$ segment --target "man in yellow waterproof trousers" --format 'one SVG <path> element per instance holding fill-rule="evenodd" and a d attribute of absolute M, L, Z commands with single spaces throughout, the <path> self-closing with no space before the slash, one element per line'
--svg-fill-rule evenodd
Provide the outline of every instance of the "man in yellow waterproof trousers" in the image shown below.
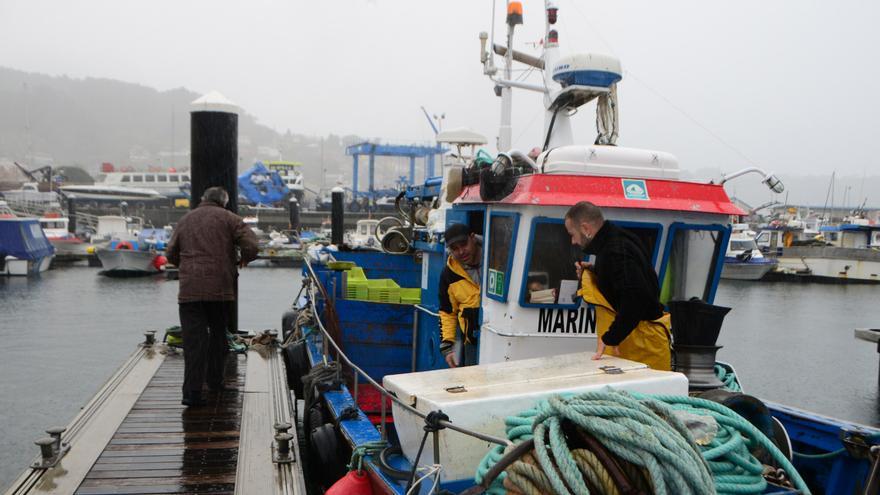
<path fill-rule="evenodd" d="M 671 370 L 671 358 L 669 334 L 670 320 L 659 300 L 659 284 L 648 254 L 641 240 L 633 234 L 606 221 L 598 207 L 588 202 L 579 202 L 566 213 L 565 225 L 574 245 L 578 245 L 586 254 L 595 255 L 595 264 L 577 263 L 578 276 L 581 281 L 580 295 L 596 308 L 597 351 L 592 359 L 600 359 L 604 353 L 644 363 L 654 369 Z"/>

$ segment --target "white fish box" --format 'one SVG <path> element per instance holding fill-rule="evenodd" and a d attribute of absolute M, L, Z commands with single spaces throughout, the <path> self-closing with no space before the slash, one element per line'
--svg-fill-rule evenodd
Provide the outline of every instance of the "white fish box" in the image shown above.
<path fill-rule="evenodd" d="M 386 376 L 383 381 L 384 386 L 402 400 L 425 413 L 441 409 L 456 425 L 505 439 L 504 419 L 534 406 L 538 400 L 560 393 L 577 393 L 600 390 L 609 386 L 616 389 L 647 393 L 687 395 L 688 385 L 686 377 L 679 373 L 653 370 L 640 363 L 608 356 L 598 361 L 591 360 L 592 351 L 475 366 Z M 445 429 L 439 435 L 443 481 L 473 479 L 478 463 L 493 445 L 488 442 Z M 393 404 L 394 421 L 404 455 L 413 463 L 423 435 L 424 420 Z M 433 464 L 433 440 L 430 434 L 418 463 L 423 466 Z M 623 373 L 611 374 L 599 367 L 616 366 Z"/>

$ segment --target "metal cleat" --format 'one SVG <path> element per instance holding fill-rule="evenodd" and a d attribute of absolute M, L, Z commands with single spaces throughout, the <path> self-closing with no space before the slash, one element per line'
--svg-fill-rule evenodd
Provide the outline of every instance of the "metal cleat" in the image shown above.
<path fill-rule="evenodd" d="M 145 339 L 144 344 L 146 346 L 152 346 L 154 345 L 156 341 L 155 336 L 156 336 L 156 332 L 155 330 L 152 330 L 144 332 Z"/>
<path fill-rule="evenodd" d="M 48 431 L 54 436 L 40 438 L 34 443 L 40 447 L 41 459 L 32 463 L 30 467 L 34 469 L 46 469 L 51 468 L 57 465 L 70 448 L 69 444 L 64 444 L 60 443 L 60 435 L 66 430 L 63 428 L 53 428 Z M 55 435 L 57 431 L 57 438 Z"/>
<path fill-rule="evenodd" d="M 52 427 L 48 429 L 47 428 L 46 433 L 49 434 L 54 441 L 54 452 L 60 452 L 62 444 L 61 438 L 62 434 L 66 431 L 66 427 Z"/>
<path fill-rule="evenodd" d="M 279 464 L 285 464 L 295 462 L 295 456 L 290 447 L 290 442 L 294 437 L 294 435 L 289 433 L 279 433 L 275 435 L 275 442 L 272 446 L 272 458 L 274 463 Z M 285 423 L 276 425 L 276 426 L 285 426 L 290 427 L 290 425 Z"/>

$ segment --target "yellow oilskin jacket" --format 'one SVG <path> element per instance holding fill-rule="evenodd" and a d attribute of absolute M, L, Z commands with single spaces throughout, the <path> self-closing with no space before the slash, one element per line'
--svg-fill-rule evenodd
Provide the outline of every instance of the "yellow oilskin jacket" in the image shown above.
<path fill-rule="evenodd" d="M 651 321 L 641 321 L 637 326 L 621 343 L 618 348 L 622 358 L 643 363 L 656 370 L 671 370 L 670 330 L 671 322 L 669 313 L 664 313 L 661 318 Z M 617 314 L 597 287 L 594 272 L 584 269 L 581 282 L 581 288 L 577 293 L 588 303 L 595 307 L 597 336 L 601 338 L 611 325 Z"/>
<path fill-rule="evenodd" d="M 472 280 L 460 262 L 450 255 L 447 260 L 447 265 L 440 276 L 439 299 L 439 318 L 441 338 L 441 350 L 447 350 L 456 341 L 456 328 L 461 327 L 463 335 L 463 342 L 468 343 L 475 343 L 474 334 L 478 327 L 480 302 L 480 286 Z"/>

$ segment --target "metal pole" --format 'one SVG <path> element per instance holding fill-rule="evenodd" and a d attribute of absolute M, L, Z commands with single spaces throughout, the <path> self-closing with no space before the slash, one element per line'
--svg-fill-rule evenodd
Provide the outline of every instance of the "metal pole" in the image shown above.
<path fill-rule="evenodd" d="M 344 190 L 338 186 L 332 190 L 331 196 L 332 200 L 331 215 L 331 243 L 339 246 L 343 244 L 344 214 Z"/>
<path fill-rule="evenodd" d="M 414 185 L 415 177 L 415 156 L 410 156 L 409 171 L 409 181 L 410 185 Z"/>
<path fill-rule="evenodd" d="M 359 173 L 358 166 L 359 155 L 355 153 L 353 156 L 353 178 L 352 182 L 353 188 L 353 192 L 356 199 L 358 190 L 358 177 Z"/>
<path fill-rule="evenodd" d="M 374 199 L 374 194 L 375 188 L 374 184 L 375 176 L 375 155 L 373 151 L 369 154 L 368 169 L 369 175 L 368 182 L 368 186 L 370 205 Z"/>
<path fill-rule="evenodd" d="M 380 393 L 381 407 L 381 437 L 382 441 L 387 440 L 386 415 L 386 402 L 384 394 Z"/>
<path fill-rule="evenodd" d="M 356 372 L 354 377 L 353 392 L 353 399 L 356 405 L 358 402 L 358 393 L 359 377 L 357 373 Z"/>
<path fill-rule="evenodd" d="M 418 334 L 418 325 L 419 321 L 418 314 L 418 310 L 414 309 L 413 323 L 412 344 L 412 367 L 411 371 L 415 373 L 417 366 L 417 356 Z"/>

